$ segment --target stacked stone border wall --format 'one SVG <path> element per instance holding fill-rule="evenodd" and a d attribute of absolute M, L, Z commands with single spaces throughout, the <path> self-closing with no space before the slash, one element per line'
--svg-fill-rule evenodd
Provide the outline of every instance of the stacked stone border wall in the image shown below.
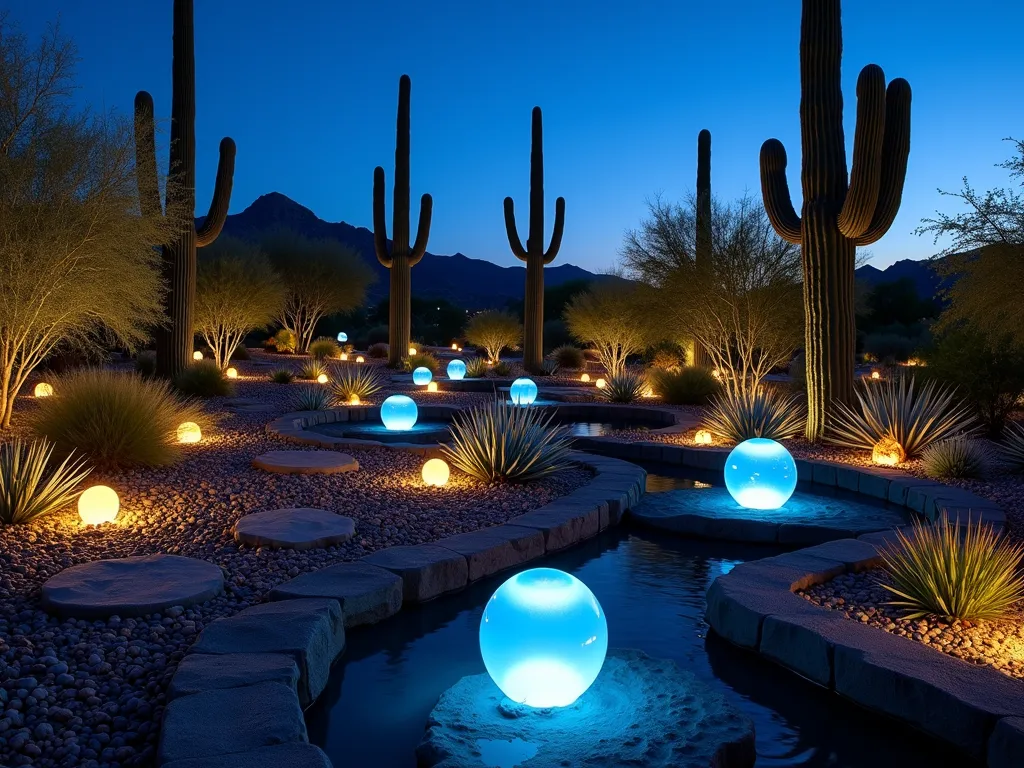
<path fill-rule="evenodd" d="M 816 606 L 794 594 L 796 590 L 823 583 L 843 573 L 863 570 L 878 565 L 877 547 L 895 538 L 892 532 L 868 534 L 856 539 L 846 539 L 742 564 L 713 582 L 707 597 L 707 621 L 718 634 L 734 644 L 753 651 L 870 710 L 896 718 L 950 744 L 991 768 L 1019 768 L 1024 762 L 1024 701 L 1020 683 L 990 668 L 971 665 L 919 643 L 857 622 Z"/>

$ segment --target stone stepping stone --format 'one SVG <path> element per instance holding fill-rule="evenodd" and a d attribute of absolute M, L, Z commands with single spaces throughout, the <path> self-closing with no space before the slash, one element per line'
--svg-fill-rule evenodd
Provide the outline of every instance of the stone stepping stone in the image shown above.
<path fill-rule="evenodd" d="M 300 575 L 274 588 L 270 594 L 270 599 L 275 601 L 317 597 L 338 600 L 341 606 L 346 628 L 376 623 L 397 613 L 401 608 L 403 600 L 403 581 L 399 576 L 383 568 L 361 562 L 347 562 Z"/>
<path fill-rule="evenodd" d="M 334 474 L 359 470 L 359 464 L 351 455 L 332 451 L 298 451 L 280 450 L 266 453 L 256 457 L 251 461 L 254 467 L 271 472 L 283 474 Z"/>
<path fill-rule="evenodd" d="M 42 587 L 42 603 L 44 607 L 62 616 L 81 618 L 104 618 L 114 615 L 123 617 L 151 614 L 172 606 L 187 606 L 208 601 L 223 591 L 224 583 L 223 573 L 219 567 L 207 561 L 174 555 L 156 554 L 145 556 L 96 561 L 70 567 L 50 578 Z"/>
<path fill-rule="evenodd" d="M 355 524 L 353 519 L 323 510 L 311 508 L 293 508 L 265 511 L 244 516 L 235 523 L 233 530 L 235 540 L 248 545 L 301 550 L 325 547 L 347 541 L 355 534 Z"/>

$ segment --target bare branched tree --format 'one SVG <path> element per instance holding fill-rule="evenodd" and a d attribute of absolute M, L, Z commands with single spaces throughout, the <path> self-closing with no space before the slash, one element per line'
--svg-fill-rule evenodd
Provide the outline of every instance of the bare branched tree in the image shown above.
<path fill-rule="evenodd" d="M 470 319 L 464 331 L 464 335 L 468 342 L 475 346 L 484 348 L 490 360 L 496 363 L 500 361 L 500 354 L 503 349 L 517 350 L 523 338 L 523 328 L 518 319 L 508 313 L 496 311 L 486 311 L 477 314 Z"/>
<path fill-rule="evenodd" d="M 615 281 L 594 284 L 587 292 L 575 296 L 566 307 L 563 315 L 570 333 L 581 342 L 591 345 L 610 376 L 615 377 L 624 372 L 628 356 L 642 352 L 649 345 L 652 335 L 650 325 L 655 321 L 638 294 L 638 286 L 630 283 Z"/>

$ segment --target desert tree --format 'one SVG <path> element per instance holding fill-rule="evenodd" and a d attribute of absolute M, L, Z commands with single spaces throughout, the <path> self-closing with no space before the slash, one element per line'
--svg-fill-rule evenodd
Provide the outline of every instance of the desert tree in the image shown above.
<path fill-rule="evenodd" d="M 356 253 L 336 241 L 328 239 L 312 239 L 296 232 L 282 231 L 270 234 L 263 243 L 263 247 L 284 288 L 284 300 L 279 316 L 282 326 L 296 335 L 297 351 L 305 352 L 315 335 L 316 325 L 321 318 L 332 314 L 350 311 L 363 303 L 366 290 L 373 280 L 373 274 L 369 266 Z"/>
<path fill-rule="evenodd" d="M 651 337 L 650 315 L 645 312 L 637 286 L 625 281 L 618 280 L 594 283 L 588 291 L 575 295 L 562 313 L 570 333 L 578 340 L 592 347 L 610 376 L 619 376 L 625 369 L 627 358 L 631 355 L 640 353 L 649 345 Z"/>
<path fill-rule="evenodd" d="M 14 401 L 29 375 L 46 357 L 61 347 L 87 346 L 110 340 L 131 349 L 148 339 L 148 330 L 160 322 L 162 291 L 157 244 L 165 242 L 177 224 L 175 216 L 141 216 L 136 188 L 133 134 L 130 122 L 112 113 L 103 115 L 76 108 L 71 101 L 77 57 L 73 44 L 54 25 L 34 44 L 4 17 L 0 15 L 0 427 L 10 426 Z"/>
<path fill-rule="evenodd" d="M 199 253 L 195 309 L 195 329 L 212 351 L 214 360 L 219 367 L 224 368 L 237 348 L 251 331 L 268 326 L 280 314 L 284 298 L 284 290 L 267 257 L 257 245 L 235 238 L 222 236 L 212 245 Z"/>
<path fill-rule="evenodd" d="M 501 351 L 506 348 L 512 350 L 518 349 L 523 337 L 523 328 L 517 319 L 508 313 L 496 311 L 485 311 L 473 316 L 468 322 L 464 331 L 464 335 L 468 342 L 478 347 L 484 348 L 490 360 L 498 363 Z"/>

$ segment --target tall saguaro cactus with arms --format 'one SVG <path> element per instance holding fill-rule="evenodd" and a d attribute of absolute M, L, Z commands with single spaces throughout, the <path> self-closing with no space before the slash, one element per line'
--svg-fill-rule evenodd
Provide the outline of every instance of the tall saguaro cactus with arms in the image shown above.
<path fill-rule="evenodd" d="M 541 109 L 535 106 L 532 112 L 532 133 L 531 156 L 529 231 L 526 249 L 522 244 L 516 228 L 513 199 L 507 196 L 504 201 L 504 215 L 507 234 L 511 249 L 516 257 L 526 263 L 526 277 L 524 306 L 524 368 L 533 373 L 538 373 L 542 369 L 543 349 L 544 266 L 551 263 L 557 255 L 563 234 L 565 201 L 562 197 L 556 199 L 554 228 L 548 249 L 544 251 L 544 188 L 542 118 Z"/>
<path fill-rule="evenodd" d="M 232 138 L 222 138 L 214 194 L 209 211 L 198 231 L 194 223 L 195 201 L 195 83 L 193 0 L 175 0 L 173 8 L 172 111 L 170 156 L 166 205 L 166 211 L 182 217 L 181 227 L 173 241 L 163 247 L 164 274 L 168 290 L 165 299 L 166 325 L 156 329 L 157 371 L 161 376 L 172 378 L 190 364 L 194 335 L 193 315 L 197 265 L 197 248 L 209 245 L 216 239 L 224 225 L 230 202 L 236 149 Z M 159 215 L 162 209 L 156 168 L 153 100 L 149 92 L 141 91 L 135 97 L 135 130 L 137 174 L 141 209 L 144 215 Z"/>
<path fill-rule="evenodd" d="M 698 266 L 708 266 L 712 256 L 712 239 L 711 218 L 712 214 L 711 193 L 711 132 L 705 129 L 698 134 L 698 153 L 696 187 L 696 222 L 695 261 Z M 700 343 L 694 341 L 694 365 L 707 368 L 712 366 L 711 357 Z"/>
<path fill-rule="evenodd" d="M 852 402 L 855 347 L 854 272 L 856 247 L 872 244 L 885 235 L 898 213 L 909 155 L 911 88 L 905 79 L 895 79 L 886 87 L 883 70 L 870 63 L 860 73 L 857 86 L 857 110 L 853 165 L 848 178 L 844 137 L 841 80 L 841 0 L 803 0 L 801 34 L 801 118 L 803 207 L 798 217 L 792 204 L 786 177 L 787 156 L 782 143 L 772 138 L 763 144 L 760 156 L 762 190 L 766 212 L 779 236 L 802 247 L 806 325 L 805 357 L 808 403 L 807 438 L 819 439 L 828 425 L 834 402 Z"/>
<path fill-rule="evenodd" d="M 389 366 L 397 367 L 408 350 L 411 337 L 411 270 L 423 257 L 428 241 L 433 201 L 429 194 L 422 195 L 416 240 L 410 250 L 409 237 L 410 190 L 410 102 L 411 80 L 406 74 L 400 78 L 398 112 L 396 133 L 395 176 L 393 195 L 393 220 L 391 252 L 388 251 L 385 202 L 385 172 L 379 165 L 374 172 L 373 203 L 374 242 L 376 255 L 381 264 L 390 270 L 389 326 Z"/>

